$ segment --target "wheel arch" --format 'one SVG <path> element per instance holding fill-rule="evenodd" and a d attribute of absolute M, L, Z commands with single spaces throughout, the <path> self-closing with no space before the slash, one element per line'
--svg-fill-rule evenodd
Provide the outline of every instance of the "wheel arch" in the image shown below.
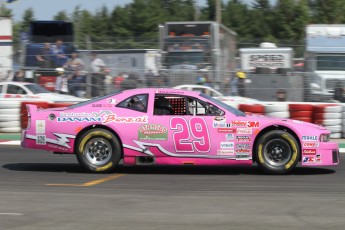
<path fill-rule="evenodd" d="M 103 125 L 90 125 L 81 130 L 77 135 L 75 139 L 74 149 L 74 153 L 76 153 L 79 146 L 77 146 L 77 142 L 78 143 L 81 136 L 86 132 L 92 129 L 93 129 L 97 128 L 106 130 L 112 133 L 118 140 L 120 144 L 121 148 L 121 158 L 123 158 L 124 154 L 123 148 L 123 144 L 121 139 L 119 135 L 112 129 L 107 126 Z"/>
<path fill-rule="evenodd" d="M 301 152 L 301 143 L 299 138 L 295 132 L 291 129 L 288 127 L 281 125 L 272 125 L 270 126 L 269 126 L 260 131 L 256 137 L 255 138 L 252 150 L 253 155 L 252 156 L 253 162 L 256 162 L 257 153 L 256 152 L 258 142 L 263 135 L 269 132 L 274 130 L 278 130 L 285 131 L 292 135 L 296 140 L 298 144 L 299 152 Z M 301 161 L 301 158 L 298 160 Z"/>

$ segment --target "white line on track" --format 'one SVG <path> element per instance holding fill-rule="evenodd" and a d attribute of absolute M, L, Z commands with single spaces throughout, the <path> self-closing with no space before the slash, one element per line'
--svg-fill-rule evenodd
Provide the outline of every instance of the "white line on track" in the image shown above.
<path fill-rule="evenodd" d="M 5 215 L 16 216 L 20 216 L 24 214 L 21 213 L 0 213 L 0 215 Z"/>

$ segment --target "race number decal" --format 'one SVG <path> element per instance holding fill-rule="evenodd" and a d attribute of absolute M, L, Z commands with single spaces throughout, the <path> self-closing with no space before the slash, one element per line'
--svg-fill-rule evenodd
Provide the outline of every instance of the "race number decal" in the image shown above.
<path fill-rule="evenodd" d="M 199 117 L 193 117 L 187 122 L 184 118 L 180 117 L 173 117 L 170 121 L 170 126 L 172 130 L 177 130 L 173 134 L 173 139 L 176 152 L 195 152 L 205 153 L 210 151 L 210 141 L 209 134 L 206 123 L 204 119 Z"/>

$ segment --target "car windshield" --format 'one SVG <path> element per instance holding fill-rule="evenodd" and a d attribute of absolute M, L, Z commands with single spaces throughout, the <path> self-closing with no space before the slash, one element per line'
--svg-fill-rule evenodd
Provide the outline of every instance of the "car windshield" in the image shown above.
<path fill-rule="evenodd" d="M 39 85 L 35 84 L 26 84 L 25 86 L 34 94 L 48 93 L 52 93 L 51 92 Z"/>
<path fill-rule="evenodd" d="M 114 99 L 111 98 L 111 97 L 116 95 L 122 93 L 122 91 L 118 91 L 116 92 L 115 92 L 111 94 L 106 95 L 93 98 L 89 100 L 85 101 L 69 106 L 69 108 L 78 108 L 78 107 L 93 103 L 97 101 L 104 100 L 102 99 L 108 98 L 109 98 L 109 99 L 108 103 L 110 104 L 115 103 Z"/>
<path fill-rule="evenodd" d="M 246 116 L 246 114 L 239 110 L 227 104 L 223 103 L 223 102 L 208 95 L 202 93 L 199 95 L 205 98 L 210 101 L 219 106 L 236 115 L 237 116 Z"/>

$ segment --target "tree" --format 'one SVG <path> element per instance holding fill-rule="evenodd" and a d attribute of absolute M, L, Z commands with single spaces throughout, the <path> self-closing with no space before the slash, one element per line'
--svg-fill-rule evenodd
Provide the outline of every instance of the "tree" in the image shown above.
<path fill-rule="evenodd" d="M 345 6 L 345 1 L 341 0 L 310 0 L 309 3 L 311 5 L 312 9 L 313 23 L 328 24 L 336 24 L 345 23 L 345 18 L 344 14 Z"/>
<path fill-rule="evenodd" d="M 249 25 L 248 19 L 248 15 L 249 11 L 247 5 L 238 1 L 234 0 L 230 0 L 226 6 L 224 8 L 223 20 L 223 24 L 230 28 L 238 33 L 238 39 L 240 42 L 244 40 L 249 33 L 248 28 L 249 30 L 248 23 Z"/>
<path fill-rule="evenodd" d="M 12 11 L 12 10 L 5 7 L 5 4 L 4 4 L 0 2 L 0 17 L 11 17 L 13 16 Z"/>
<path fill-rule="evenodd" d="M 35 20 L 34 17 L 34 13 L 32 8 L 29 8 L 25 10 L 23 16 L 22 21 L 22 25 L 21 30 L 24 32 L 28 32 L 28 30 L 29 32 L 30 22 Z"/>
<path fill-rule="evenodd" d="M 63 11 L 59 11 L 53 18 L 53 20 L 68 21 L 69 21 L 69 18 L 67 13 L 64 9 Z"/>

